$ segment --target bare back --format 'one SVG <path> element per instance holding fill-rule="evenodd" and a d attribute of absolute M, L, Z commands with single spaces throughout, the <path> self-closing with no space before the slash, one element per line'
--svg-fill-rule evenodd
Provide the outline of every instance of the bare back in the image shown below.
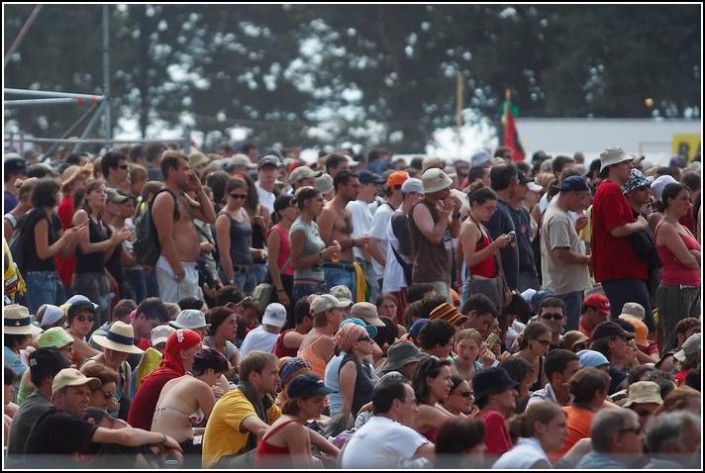
<path fill-rule="evenodd" d="M 194 435 L 191 417 L 200 410 L 207 418 L 212 411 L 215 400 L 212 390 L 206 383 L 189 375 L 185 375 L 179 378 L 171 380 L 164 385 L 155 409 L 151 430 L 173 436 L 179 443 L 192 439 Z"/>

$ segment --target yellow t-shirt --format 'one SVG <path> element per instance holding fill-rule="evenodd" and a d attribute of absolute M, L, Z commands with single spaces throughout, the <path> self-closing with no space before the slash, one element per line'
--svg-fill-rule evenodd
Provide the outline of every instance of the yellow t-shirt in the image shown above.
<path fill-rule="evenodd" d="M 248 417 L 257 415 L 253 406 L 238 388 L 230 391 L 217 401 L 207 423 L 203 439 L 202 462 L 204 468 L 213 468 L 223 456 L 242 453 L 246 445 L 249 432 L 242 427 L 242 421 Z M 268 424 L 273 424 L 281 415 L 281 411 L 276 405 L 272 405 L 267 411 Z"/>
<path fill-rule="evenodd" d="M 25 281 L 19 271 L 16 264 L 13 259 L 8 243 L 3 236 L 4 278 L 4 284 L 5 294 L 11 302 L 14 302 L 17 293 L 24 294 L 26 291 Z"/>

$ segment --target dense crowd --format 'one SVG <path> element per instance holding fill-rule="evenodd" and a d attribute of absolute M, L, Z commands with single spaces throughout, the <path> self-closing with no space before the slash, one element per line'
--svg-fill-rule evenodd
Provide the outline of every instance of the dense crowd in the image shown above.
<path fill-rule="evenodd" d="M 587 166 L 582 155 L 552 157 L 537 151 L 529 162 L 512 162 L 512 149 L 480 150 L 465 160 L 414 158 L 410 164 L 387 151 L 321 153 L 317 163 L 304 163 L 297 148 L 260 151 L 254 143 L 186 154 L 175 145 L 155 143 L 114 149 L 98 155 L 60 150 L 49 156 L 4 152 L 4 443 L 8 468 L 469 468 L 473 469 L 574 468 L 580 469 L 701 468 L 701 159 L 688 163 L 676 156 L 667 166 L 655 166 L 614 146 Z"/>

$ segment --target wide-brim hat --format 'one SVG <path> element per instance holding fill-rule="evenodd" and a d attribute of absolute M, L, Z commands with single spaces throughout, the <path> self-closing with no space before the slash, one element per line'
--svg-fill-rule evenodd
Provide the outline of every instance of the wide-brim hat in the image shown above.
<path fill-rule="evenodd" d="M 3 333 L 14 335 L 27 335 L 31 336 L 36 335 L 42 332 L 42 329 L 32 324 L 32 318 L 27 307 L 17 304 L 12 304 L 4 307 L 3 310 Z"/>
<path fill-rule="evenodd" d="M 106 335 L 94 335 L 93 339 L 95 343 L 104 348 L 125 353 L 134 354 L 142 354 L 143 351 L 134 345 L 134 331 L 133 326 L 120 321 L 115 321 L 110 327 Z"/>
<path fill-rule="evenodd" d="M 451 187 L 453 181 L 442 169 L 432 168 L 425 171 L 422 176 L 423 187 L 426 194 L 440 191 Z"/>
<path fill-rule="evenodd" d="M 652 403 L 662 405 L 663 401 L 660 388 L 658 384 L 652 381 L 639 381 L 630 385 L 628 389 L 627 401 L 625 402 L 624 407 L 628 407 L 633 404 Z"/>
<path fill-rule="evenodd" d="M 208 328 L 212 325 L 206 322 L 205 315 L 201 311 L 193 309 L 188 309 L 180 312 L 177 316 L 175 320 L 168 323 L 173 327 L 179 329 L 191 329 L 191 330 L 203 328 Z"/>
<path fill-rule="evenodd" d="M 72 182 L 79 176 L 82 174 L 89 176 L 93 174 L 94 168 L 93 163 L 89 162 L 81 166 L 72 165 L 65 169 L 61 175 L 61 184 L 64 185 L 68 184 Z"/>
<path fill-rule="evenodd" d="M 386 327 L 385 323 L 381 320 L 377 312 L 377 309 L 375 305 L 367 302 L 360 302 L 353 305 L 350 312 L 351 316 L 361 319 L 367 323 L 377 327 Z"/>
<path fill-rule="evenodd" d="M 474 396 L 477 401 L 489 395 L 503 392 L 507 390 L 516 388 L 519 384 L 517 381 L 513 380 L 503 368 L 497 367 L 492 367 L 479 371 L 473 379 Z"/>
<path fill-rule="evenodd" d="M 622 148 L 618 147 L 612 147 L 604 150 L 600 155 L 601 171 L 610 166 L 626 161 L 631 161 L 635 158 L 625 152 Z"/>
<path fill-rule="evenodd" d="M 427 355 L 419 351 L 419 349 L 414 345 L 407 342 L 401 341 L 393 344 L 387 349 L 387 358 L 379 369 L 380 372 L 398 371 L 406 365 L 413 362 L 418 362 L 424 359 Z"/>

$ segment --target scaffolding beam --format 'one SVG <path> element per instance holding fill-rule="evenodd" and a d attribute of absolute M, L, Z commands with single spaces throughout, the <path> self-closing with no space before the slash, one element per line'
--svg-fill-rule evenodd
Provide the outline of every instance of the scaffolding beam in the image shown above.
<path fill-rule="evenodd" d="M 105 95 L 82 94 L 53 91 L 48 91 L 24 89 L 4 88 L 3 93 L 7 95 L 18 95 L 41 98 L 69 98 L 89 100 L 94 102 L 105 100 Z"/>
<path fill-rule="evenodd" d="M 78 105 L 93 104 L 98 102 L 92 101 L 87 101 L 84 99 L 62 98 L 52 98 L 50 99 L 32 99 L 20 100 L 4 101 L 4 105 L 8 108 L 33 106 L 38 105 L 62 105 L 69 104 Z"/>

